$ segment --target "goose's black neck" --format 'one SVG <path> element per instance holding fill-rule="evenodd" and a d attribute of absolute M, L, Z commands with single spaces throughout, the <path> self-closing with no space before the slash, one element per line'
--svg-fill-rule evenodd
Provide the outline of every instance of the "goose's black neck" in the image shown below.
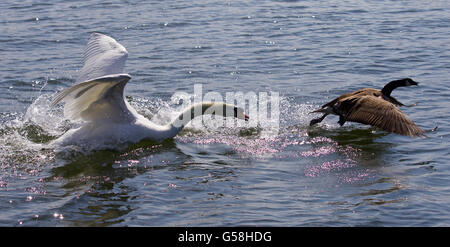
<path fill-rule="evenodd" d="M 401 80 L 394 80 L 396 81 L 392 81 L 385 85 L 383 89 L 381 91 L 384 95 L 389 96 L 392 92 L 392 91 L 398 87 L 403 86 Z"/>

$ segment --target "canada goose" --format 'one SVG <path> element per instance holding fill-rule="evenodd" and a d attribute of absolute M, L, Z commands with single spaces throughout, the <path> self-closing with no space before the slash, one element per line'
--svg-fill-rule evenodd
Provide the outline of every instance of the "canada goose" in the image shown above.
<path fill-rule="evenodd" d="M 405 105 L 390 95 L 394 88 L 414 85 L 418 85 L 418 83 L 409 78 L 392 81 L 385 85 L 381 91 L 373 88 L 365 88 L 349 93 L 343 95 L 325 104 L 319 109 L 310 113 L 324 113 L 322 117 L 311 120 L 310 126 L 321 122 L 327 115 L 331 114 L 338 115 L 339 119 L 338 123 L 342 126 L 346 121 L 359 122 L 357 123 L 367 124 L 378 127 L 386 131 L 402 135 L 407 135 L 412 137 L 424 135 L 424 131 L 414 123 L 403 113 L 397 107 Z"/>

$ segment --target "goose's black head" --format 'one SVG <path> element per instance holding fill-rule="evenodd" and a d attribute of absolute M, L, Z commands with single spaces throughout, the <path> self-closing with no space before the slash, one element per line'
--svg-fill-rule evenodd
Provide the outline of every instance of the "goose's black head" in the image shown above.
<path fill-rule="evenodd" d="M 396 80 L 392 81 L 385 85 L 386 86 L 382 89 L 382 93 L 387 96 L 390 96 L 391 92 L 396 88 L 398 87 L 402 87 L 414 85 L 418 85 L 418 82 L 415 81 L 410 78 L 402 78 L 404 79 Z"/>
<path fill-rule="evenodd" d="M 405 78 L 397 81 L 398 85 L 399 86 L 405 86 L 418 85 L 418 82 L 415 81 L 410 78 Z"/>

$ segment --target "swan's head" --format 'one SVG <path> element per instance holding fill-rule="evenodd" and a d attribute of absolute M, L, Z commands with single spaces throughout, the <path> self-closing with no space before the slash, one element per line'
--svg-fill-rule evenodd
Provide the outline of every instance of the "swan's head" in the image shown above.
<path fill-rule="evenodd" d="M 240 119 L 247 121 L 249 120 L 249 116 L 246 114 L 245 113 L 243 109 L 239 107 L 233 106 L 233 109 L 234 117 Z"/>
<path fill-rule="evenodd" d="M 249 120 L 249 117 L 242 108 L 231 104 L 221 103 L 216 102 L 218 103 L 206 103 L 203 105 L 206 109 L 205 108 L 204 114 L 211 113 L 209 114 L 217 115 L 221 115 L 225 117 L 233 117 L 247 121 Z"/>
<path fill-rule="evenodd" d="M 233 117 L 247 121 L 249 120 L 249 115 L 245 114 L 243 109 L 231 104 L 227 104 L 223 102 L 204 102 L 198 103 L 193 105 L 181 113 L 170 125 L 179 129 L 183 128 L 187 123 L 196 117 L 203 115 L 217 115 L 227 117 Z"/>

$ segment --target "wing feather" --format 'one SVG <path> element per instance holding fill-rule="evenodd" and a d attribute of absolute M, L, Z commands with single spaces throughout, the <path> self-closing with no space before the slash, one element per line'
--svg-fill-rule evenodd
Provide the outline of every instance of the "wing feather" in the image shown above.
<path fill-rule="evenodd" d="M 114 39 L 106 35 L 99 33 L 92 33 L 85 49 L 83 61 L 83 66 L 78 75 L 77 82 L 82 82 L 87 81 L 104 76 L 114 74 L 122 74 L 128 54 L 127 50 L 119 43 Z"/>
<path fill-rule="evenodd" d="M 123 95 L 123 91 L 126 84 L 131 78 L 128 74 L 119 74 L 115 75 L 110 75 L 98 78 L 77 84 L 60 92 L 53 98 L 52 107 L 60 102 L 65 102 L 64 111 L 65 117 L 74 120 L 82 119 L 86 121 L 93 121 L 101 119 L 109 119 L 117 121 L 126 121 L 129 111 L 126 106 Z"/>
<path fill-rule="evenodd" d="M 77 79 L 77 84 L 58 93 L 54 98 L 52 102 L 52 107 L 60 102 L 65 102 L 64 111 L 65 117 L 74 120 L 82 119 L 86 121 L 109 120 L 119 122 L 133 121 L 133 114 L 124 98 L 124 88 L 126 84 L 131 78 L 128 74 L 122 74 L 128 54 L 127 50 L 113 38 L 99 33 L 92 33 L 85 49 L 82 68 Z"/>
<path fill-rule="evenodd" d="M 345 109 L 349 109 L 346 113 L 345 117 L 347 121 L 359 122 L 360 123 L 367 124 L 378 127 L 386 131 L 402 135 L 415 136 L 424 136 L 424 131 L 413 122 L 393 104 L 378 97 L 371 96 L 367 95 L 368 96 L 356 97 L 350 97 L 342 101 L 340 108 Z"/>

